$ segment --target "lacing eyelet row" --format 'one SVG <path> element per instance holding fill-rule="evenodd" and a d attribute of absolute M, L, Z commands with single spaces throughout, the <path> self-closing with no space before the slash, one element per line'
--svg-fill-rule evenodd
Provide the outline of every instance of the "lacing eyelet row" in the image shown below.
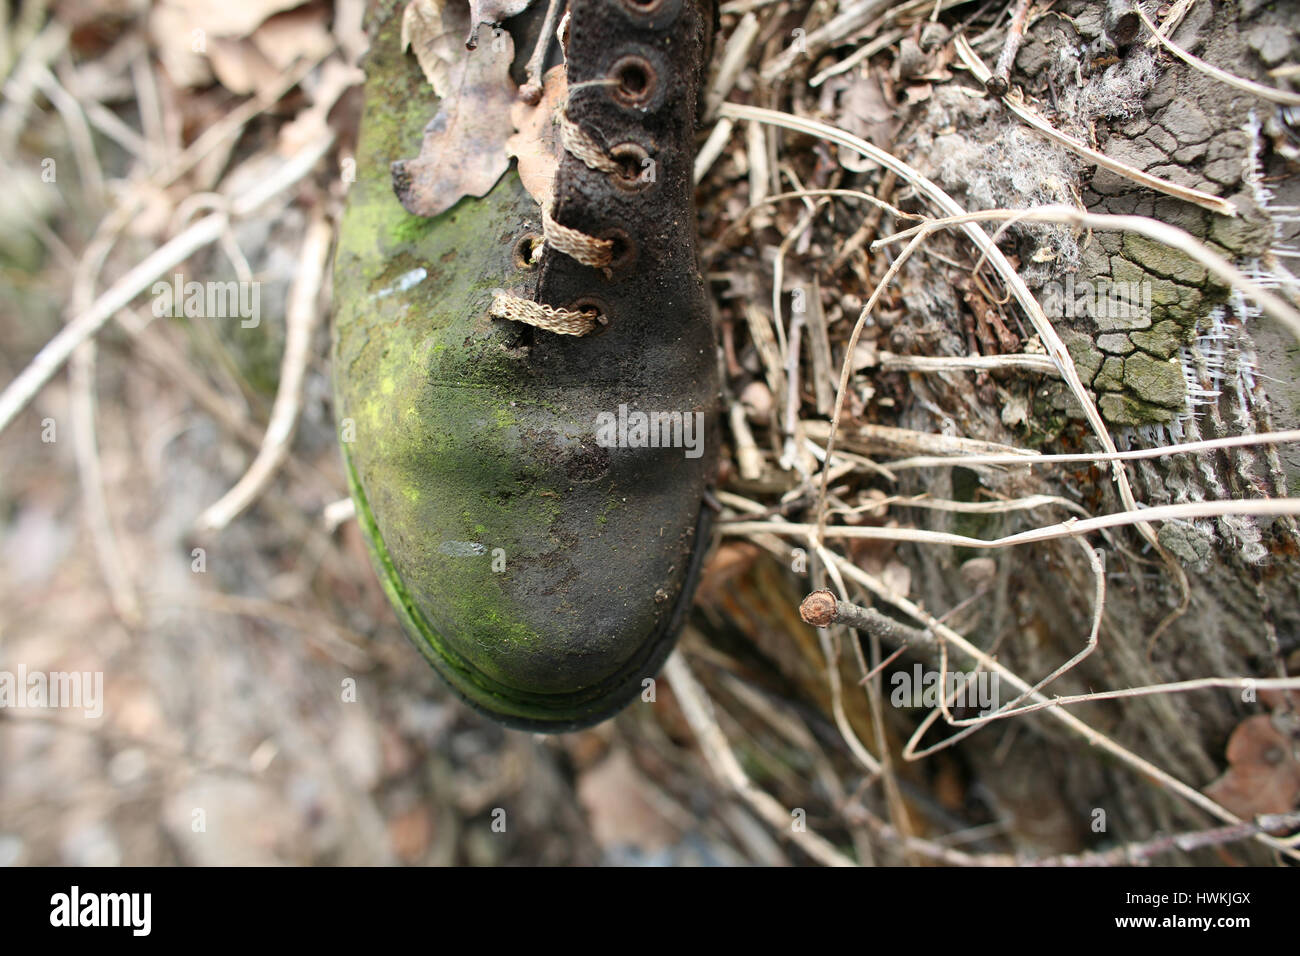
<path fill-rule="evenodd" d="M 494 297 L 489 312 L 492 316 L 531 325 L 557 334 L 581 336 L 590 334 L 609 322 L 599 311 L 590 308 L 578 310 L 558 308 L 502 292 Z M 591 236 L 575 228 L 558 223 L 552 216 L 550 203 L 542 205 L 543 236 L 541 243 L 586 265 L 603 270 L 608 278 L 612 276 L 611 263 L 615 261 L 616 240 Z M 626 178 L 625 167 L 614 159 L 577 123 L 567 116 L 567 101 L 559 116 L 562 148 L 593 170 L 621 178 Z M 540 248 L 534 248 L 530 264 L 540 255 Z"/>

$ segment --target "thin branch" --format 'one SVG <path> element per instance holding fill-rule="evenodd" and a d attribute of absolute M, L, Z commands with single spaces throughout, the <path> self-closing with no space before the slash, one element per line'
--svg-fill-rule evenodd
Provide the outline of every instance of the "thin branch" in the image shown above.
<path fill-rule="evenodd" d="M 1295 93 L 1258 83 L 1235 75 L 1214 66 L 1176 45 L 1151 21 L 1139 5 L 1134 4 L 1133 8 L 1158 43 L 1196 69 L 1231 87 L 1283 106 L 1300 106 L 1300 94 Z"/>
<path fill-rule="evenodd" d="M 110 318 L 148 288 L 152 283 L 198 250 L 219 239 L 227 225 L 227 215 L 213 212 L 156 250 L 103 293 L 90 307 L 71 321 L 40 350 L 29 365 L 0 393 L 0 433 L 9 426 L 15 417 L 66 361 L 78 344 L 95 335 Z M 334 133 L 327 133 L 285 162 L 270 176 L 254 185 L 249 191 L 233 200 L 230 206 L 232 214 L 239 216 L 251 214 L 264 203 L 308 174 L 333 143 Z"/>
<path fill-rule="evenodd" d="M 1077 153 L 1088 161 L 1149 188 L 1175 197 L 1229 217 L 1237 216 L 1237 209 L 1226 200 L 1208 193 L 1158 178 L 1142 170 L 1109 157 L 1075 138 L 1058 130 L 1039 114 L 1029 108 L 1017 97 L 1002 95 L 1002 101 L 1011 112 L 1058 144 Z M 976 80 L 988 86 L 993 80 L 993 75 L 964 37 L 960 35 L 954 39 L 954 46 L 959 56 L 971 71 Z"/>
<path fill-rule="evenodd" d="M 771 521 L 739 522 L 722 526 L 723 534 L 742 536 L 758 532 L 799 537 L 813 544 L 818 538 L 924 542 L 985 549 L 997 549 L 1045 541 L 1077 537 L 1103 529 L 1170 520 L 1184 520 L 1231 515 L 1277 516 L 1300 515 L 1300 498 L 1215 500 L 1159 506 L 1115 513 L 1086 519 L 1070 518 L 1063 522 L 993 539 L 980 539 L 952 533 L 900 527 L 844 526 L 824 526 Z"/>
<path fill-rule="evenodd" d="M 1209 689 L 1264 690 L 1274 689 L 1288 691 L 1300 689 L 1300 677 L 1268 678 L 1261 679 L 1238 677 L 1225 678 L 1209 677 L 1110 691 L 1103 691 L 1054 698 L 1048 701 L 996 713 L 963 721 L 952 721 L 953 726 L 960 726 L 991 721 L 1051 708 L 1111 699 L 1121 699 L 1200 691 Z"/>
<path fill-rule="evenodd" d="M 1170 36 L 1182 22 L 1196 0 L 1175 0 L 1157 32 L 1162 37 Z M 1152 36 L 1145 41 L 1146 47 L 1155 48 L 1159 43 L 1158 37 Z"/>
<path fill-rule="evenodd" d="M 1127 844 L 1104 851 L 1062 855 L 1034 860 L 1025 860 L 1006 854 L 970 854 L 945 845 L 936 840 L 906 836 L 859 805 L 851 805 L 844 810 L 848 820 L 865 822 L 879 840 L 901 843 L 913 852 L 938 862 L 961 867 L 1102 867 L 1139 865 L 1174 851 L 1185 852 L 1237 842 L 1262 834 L 1288 830 L 1300 825 L 1300 812 L 1259 816 L 1253 821 L 1187 833 L 1158 837 L 1143 842 Z"/>
<path fill-rule="evenodd" d="M 949 467 L 953 465 L 1013 465 L 1034 466 L 1051 464 L 1128 461 L 1160 458 L 1176 454 L 1186 454 L 1248 446 L 1300 442 L 1300 430 L 1242 435 L 1112 453 L 1106 452 L 1071 454 L 977 454 L 965 455 L 958 453 L 948 456 L 917 456 L 885 462 L 884 466 L 892 470 L 926 467 Z"/>
<path fill-rule="evenodd" d="M 225 495 L 202 513 L 195 523 L 200 530 L 221 530 L 250 505 L 267 486 L 287 457 L 300 412 L 307 367 L 310 361 L 312 340 L 322 314 L 319 295 L 332 242 L 333 228 L 325 214 L 319 210 L 306 232 L 297 270 L 286 309 L 286 341 L 277 393 L 261 448 L 245 474 Z"/>
<path fill-rule="evenodd" d="M 787 834 L 816 861 L 829 866 L 855 866 L 853 862 L 822 837 L 810 831 L 793 828 L 793 815 L 770 795 L 757 787 L 747 775 L 732 751 L 713 713 L 712 703 L 707 693 L 694 677 L 681 652 L 677 651 L 670 656 L 664 667 L 664 673 L 677 696 L 682 712 L 696 737 L 707 762 L 721 781 L 729 785 L 778 833 Z"/>
<path fill-rule="evenodd" d="M 989 259 L 1021 306 L 1051 357 L 1055 360 L 1067 385 L 1083 410 L 1088 423 L 1106 451 L 1113 452 L 1118 450 L 1064 343 L 1022 277 L 983 229 L 972 224 L 964 228 L 968 236 Z M 726 102 L 720 110 L 720 115 L 734 119 L 767 123 L 829 140 L 850 149 L 890 170 L 913 186 L 930 201 L 951 216 L 961 216 L 965 210 L 942 189 L 907 163 L 858 137 L 830 125 L 777 111 Z M 1117 466 L 1111 474 L 1125 508 L 1134 509 L 1137 505 L 1126 472 Z M 833 449 L 833 436 L 845 394 L 841 387 L 827 448 L 828 456 Z M 1162 550 L 1150 525 L 1138 524 L 1139 532 L 1157 549 Z M 845 356 L 846 366 L 850 365 L 853 353 L 851 348 Z"/>
<path fill-rule="evenodd" d="M 1023 39 L 1032 0 L 1017 0 L 1011 23 L 1003 48 L 993 71 L 984 81 L 986 87 L 992 95 L 1001 96 L 1008 91 L 1010 73 Z"/>
<path fill-rule="evenodd" d="M 1246 276 L 1226 259 L 1181 229 L 1148 217 L 1086 213 L 1066 205 L 1047 205 L 1021 210 L 1003 209 L 964 213 L 926 223 L 875 241 L 872 249 L 908 239 L 915 235 L 978 221 L 1043 222 L 1074 225 L 1082 228 L 1103 231 L 1135 232 L 1175 249 L 1195 260 L 1226 283 L 1255 299 L 1262 309 L 1285 326 L 1300 340 L 1300 311 Z"/>
<path fill-rule="evenodd" d="M 1237 842 L 1262 834 L 1287 831 L 1300 825 L 1300 811 L 1286 814 L 1261 815 L 1253 821 L 1206 830 L 1160 837 L 1140 843 L 1126 845 L 1100 852 L 1059 856 L 1036 861 L 1027 861 L 1021 865 L 1035 867 L 1086 867 L 1134 865 L 1146 862 L 1152 858 L 1177 850 L 1185 852 Z"/>
<path fill-rule="evenodd" d="M 720 119 L 713 127 L 707 139 L 697 152 L 693 167 L 693 180 L 696 185 L 700 183 L 727 146 L 734 128 L 734 123 L 726 119 Z"/>
<path fill-rule="evenodd" d="M 879 357 L 882 371 L 910 371 L 939 373 L 962 370 L 1020 369 L 1059 377 L 1060 371 L 1048 355 L 1028 353 L 993 355 L 927 357 L 881 353 Z"/>
<path fill-rule="evenodd" d="M 140 604 L 131 581 L 112 522 L 104 486 L 102 466 L 96 439 L 96 405 L 94 387 L 96 360 L 96 346 L 93 340 L 86 340 L 74 350 L 70 367 L 71 391 L 71 409 L 74 449 L 85 511 L 97 560 L 107 585 L 114 611 L 124 623 L 131 627 L 141 624 Z"/>
<path fill-rule="evenodd" d="M 758 18 L 752 13 L 746 13 L 737 24 L 726 41 L 721 60 L 705 99 L 705 118 L 709 119 L 714 116 L 718 107 L 730 94 L 740 76 L 747 66 L 750 49 L 758 38 L 760 30 Z"/>
<path fill-rule="evenodd" d="M 1168 791 L 1225 823 L 1238 824 L 1242 822 L 1238 817 L 1194 788 L 1136 754 L 1067 711 L 1054 708 L 1045 711 L 1045 715 L 1060 722 L 1091 745 L 1111 754 L 1145 779 Z M 841 556 L 826 552 L 845 575 L 890 603 L 915 620 L 929 627 L 939 637 L 974 659 L 983 667 L 998 674 L 1018 690 L 1027 690 L 1030 686 L 1011 670 L 972 644 L 964 637 L 910 601 L 895 593 L 874 577 Z M 1281 841 L 1263 834 L 1255 834 L 1255 839 L 1292 859 L 1300 859 L 1300 853 Z M 966 728 L 953 737 L 968 735 L 980 728 Z M 1041 694 L 1034 696 L 1041 700 L 1046 700 Z"/>
<path fill-rule="evenodd" d="M 4 429 L 67 360 L 77 345 L 93 336 L 119 310 L 124 308 L 156 280 L 199 249 L 219 239 L 227 218 L 221 214 L 212 214 L 196 223 L 155 251 L 107 290 L 85 311 L 72 320 L 39 351 L 32 361 L 0 394 L 0 432 Z"/>

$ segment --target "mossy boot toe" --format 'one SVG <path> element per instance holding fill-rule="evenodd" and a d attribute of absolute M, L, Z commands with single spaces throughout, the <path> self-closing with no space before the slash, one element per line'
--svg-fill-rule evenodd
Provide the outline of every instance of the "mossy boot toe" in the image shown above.
<path fill-rule="evenodd" d="M 401 51 L 401 7 L 382 4 L 374 15 L 360 144 L 335 267 L 335 383 L 342 446 L 358 515 L 384 586 L 410 638 L 461 698 L 507 725 L 541 731 L 566 731 L 600 721 L 641 694 L 671 648 L 689 606 L 708 537 L 706 495 L 715 464 L 717 375 L 713 329 L 695 254 L 692 173 L 696 108 L 713 11 L 696 0 L 571 0 L 563 36 L 568 95 L 557 114 L 562 145 L 549 194 L 541 202 L 526 190 L 513 166 L 480 198 L 464 198 L 433 218 L 409 214 L 395 194 L 390 163 L 416 154 L 436 102 L 416 58 Z M 517 35 L 516 84 L 544 19 L 530 10 L 530 29 Z"/>

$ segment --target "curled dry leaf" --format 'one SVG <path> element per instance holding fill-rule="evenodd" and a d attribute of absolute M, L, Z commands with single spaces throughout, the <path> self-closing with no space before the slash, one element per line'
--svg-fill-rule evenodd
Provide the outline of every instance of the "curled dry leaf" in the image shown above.
<path fill-rule="evenodd" d="M 201 31 L 209 36 L 234 37 L 245 37 L 271 16 L 303 5 L 304 0 L 216 0 L 162 0 L 155 9 L 168 9 L 176 14 L 189 27 L 184 34 L 184 40 L 199 39 L 191 37 L 190 30 Z"/>
<path fill-rule="evenodd" d="M 511 108 L 511 121 L 517 131 L 506 140 L 505 149 L 507 155 L 517 158 L 519 175 L 526 190 L 541 205 L 546 206 L 551 196 L 554 177 L 562 152 L 558 122 L 559 112 L 563 109 L 567 94 L 567 79 L 564 65 L 556 65 L 543 75 L 543 90 L 540 102 L 532 106 L 518 99 Z"/>
<path fill-rule="evenodd" d="M 465 42 L 467 48 L 474 49 L 477 44 L 477 34 L 479 25 L 484 24 L 497 25 L 504 21 L 521 13 L 530 6 L 532 0 L 470 0 L 471 18 L 470 29 Z"/>
<path fill-rule="evenodd" d="M 251 36 L 251 41 L 268 61 L 281 70 L 287 70 L 299 59 L 314 61 L 321 60 L 333 50 L 336 42 L 328 28 L 324 8 L 309 7 L 278 14 L 263 22 Z"/>
<path fill-rule="evenodd" d="M 892 143 L 896 118 L 896 110 L 882 84 L 882 76 L 877 72 L 857 72 L 834 78 L 824 85 L 822 107 L 833 111 L 839 127 L 872 143 L 887 144 Z M 858 172 L 876 168 L 874 163 L 840 146 L 837 159 L 848 169 Z M 834 104 L 835 93 L 839 93 L 838 104 Z"/>
<path fill-rule="evenodd" d="M 654 787 L 639 771 L 626 751 L 619 751 L 612 754 L 595 767 L 581 774 L 577 783 L 577 795 L 591 822 L 593 837 L 605 849 L 632 846 L 647 852 L 656 852 L 674 844 L 680 837 L 679 831 L 657 810 L 653 796 Z"/>
<path fill-rule="evenodd" d="M 233 3 L 222 0 L 162 0 L 151 9 L 149 26 L 158 54 L 172 79 L 180 86 L 204 86 L 214 77 L 230 91 L 243 96 L 269 89 L 299 57 L 319 60 L 329 53 L 334 42 L 325 26 L 327 11 L 319 7 L 303 7 L 303 0 L 249 0 Z"/>
<path fill-rule="evenodd" d="M 430 217 L 444 212 L 465 196 L 482 196 L 489 192 L 510 164 L 504 146 L 510 134 L 509 115 L 517 93 L 508 73 L 514 57 L 513 39 L 504 31 L 489 44 L 464 53 L 451 66 L 448 95 L 443 98 L 439 111 L 426 127 L 419 157 L 392 163 L 392 175 L 395 192 L 404 207 L 413 214 Z"/>
<path fill-rule="evenodd" d="M 697 603 L 702 606 L 712 606 L 725 597 L 734 587 L 736 580 L 746 574 L 764 553 L 759 546 L 744 540 L 724 540 L 706 560 L 697 592 Z"/>
<path fill-rule="evenodd" d="M 424 74 L 438 97 L 446 97 L 451 89 L 453 66 L 463 61 L 462 38 L 469 27 L 469 13 L 462 0 L 454 0 L 450 4 L 443 0 L 411 0 L 404 9 L 400 38 L 403 53 L 409 48 L 414 52 Z"/>
<path fill-rule="evenodd" d="M 237 95 L 246 95 L 270 88 L 275 83 L 282 71 L 269 62 L 256 46 L 241 39 L 227 39 L 212 37 L 207 44 L 207 56 L 213 72 L 223 87 Z"/>
<path fill-rule="evenodd" d="M 1220 778 L 1204 788 L 1204 794 L 1245 820 L 1257 815 L 1286 813 L 1293 809 L 1300 798 L 1300 761 L 1296 757 L 1297 742 L 1291 739 L 1274 724 L 1275 717 L 1263 713 L 1246 719 L 1237 726 L 1230 737 L 1226 752 L 1229 768 Z"/>
<path fill-rule="evenodd" d="M 301 111 L 295 119 L 283 127 L 280 132 L 280 145 L 282 153 L 291 155 L 304 148 L 327 131 L 329 113 L 348 88 L 361 85 L 366 77 L 358 67 L 346 64 L 339 57 L 333 57 L 322 64 L 315 82 L 310 87 L 311 107 Z"/>

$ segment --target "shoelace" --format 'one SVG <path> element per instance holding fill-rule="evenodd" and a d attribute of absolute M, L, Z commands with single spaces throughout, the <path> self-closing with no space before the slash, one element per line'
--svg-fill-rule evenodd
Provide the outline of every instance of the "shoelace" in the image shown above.
<path fill-rule="evenodd" d="M 558 308 L 499 291 L 494 298 L 489 311 L 492 316 L 528 324 L 557 334 L 580 336 L 589 334 L 606 324 L 606 319 L 595 309 L 574 310 Z M 547 246 L 585 265 L 607 270 L 613 259 L 614 241 L 597 238 L 554 221 L 549 203 L 542 206 L 543 239 L 529 256 L 535 262 L 543 246 Z M 560 110 L 561 143 L 564 149 L 593 170 L 617 176 L 621 171 L 619 164 L 607 155 L 600 145 L 575 122 L 567 117 L 567 104 Z"/>

